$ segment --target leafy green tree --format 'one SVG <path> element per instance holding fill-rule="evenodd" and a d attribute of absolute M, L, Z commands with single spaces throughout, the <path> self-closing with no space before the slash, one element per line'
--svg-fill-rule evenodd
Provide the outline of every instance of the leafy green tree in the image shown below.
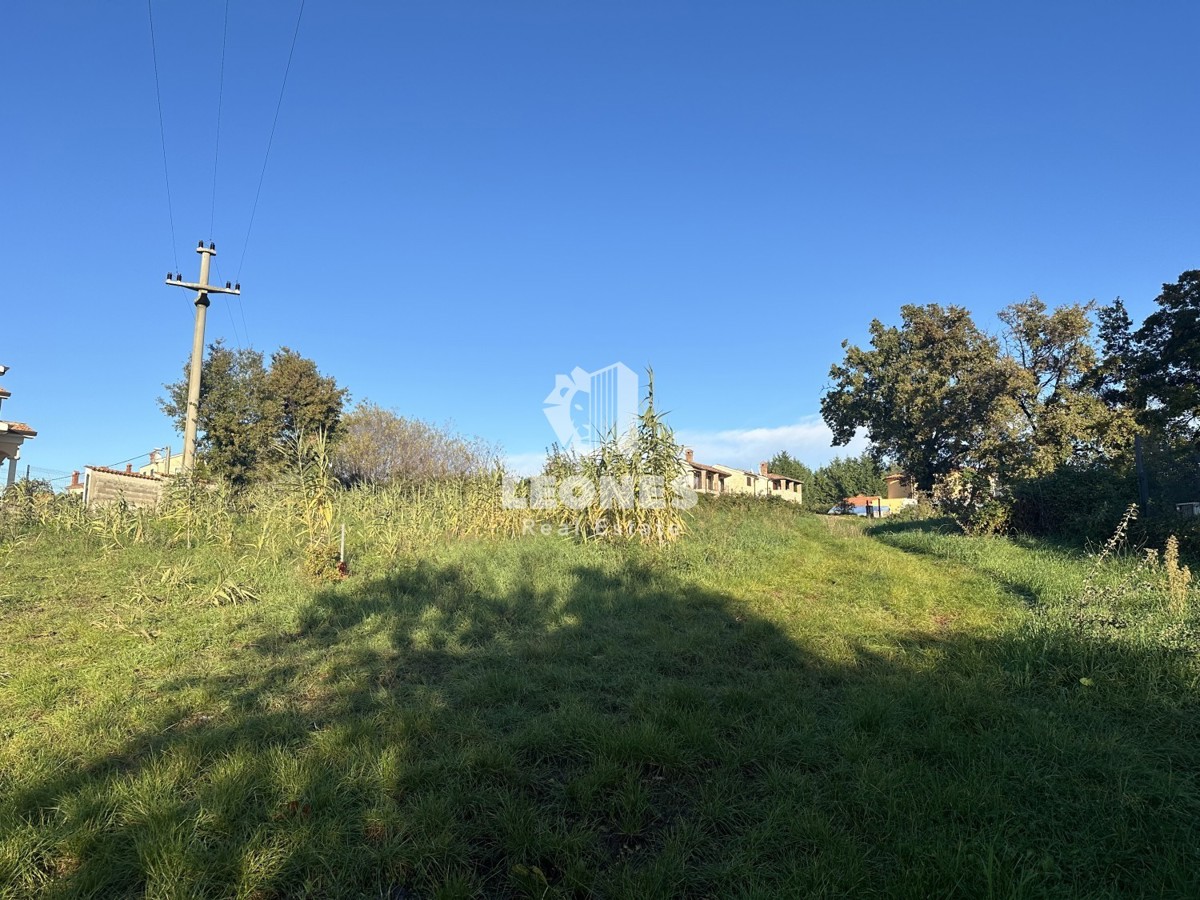
<path fill-rule="evenodd" d="M 875 460 L 890 459 L 927 491 L 939 477 L 963 467 L 992 467 L 1003 448 L 1011 446 L 1019 412 L 1015 400 L 1020 375 L 1016 364 L 1001 353 L 998 342 L 980 330 L 962 306 L 903 305 L 900 327 L 886 326 L 876 319 L 870 323 L 871 347 L 865 350 L 844 341 L 845 359 L 830 369 L 831 386 L 821 400 L 822 416 L 833 432 L 835 446 L 847 444 L 861 428 L 867 430 Z"/>
<path fill-rule="evenodd" d="M 272 354 L 267 377 L 267 390 L 275 409 L 271 411 L 277 420 L 280 438 L 294 440 L 305 434 L 324 432 L 328 441 L 335 442 L 339 436 L 343 408 L 348 399 L 348 389 L 338 387 L 334 378 L 321 375 L 314 361 L 304 357 L 286 346 Z"/>
<path fill-rule="evenodd" d="M 1200 269 L 1183 273 L 1175 284 L 1163 284 L 1162 292 L 1156 299 L 1157 308 L 1134 334 L 1136 386 L 1133 392 L 1149 419 L 1176 437 L 1188 443 L 1195 441 L 1200 430 Z"/>
<path fill-rule="evenodd" d="M 1134 393 L 1137 377 L 1135 368 L 1138 361 L 1138 352 L 1133 333 L 1132 321 L 1122 300 L 1118 296 L 1113 303 L 1097 309 L 1098 328 L 1101 356 L 1090 378 L 1092 391 L 1112 409 L 1135 409 L 1138 404 Z"/>
<path fill-rule="evenodd" d="M 813 473 L 811 483 L 805 486 L 805 506 L 813 511 L 826 512 L 846 498 L 860 494 L 871 496 L 886 496 L 885 470 L 867 451 L 856 457 L 836 457 Z"/>
<path fill-rule="evenodd" d="M 268 369 L 261 352 L 250 349 L 233 350 L 219 340 L 211 344 L 202 366 L 198 420 L 197 449 L 207 469 L 240 487 L 271 474 L 279 460 L 275 449 L 281 442 L 321 430 L 336 434 L 346 393 L 330 378 L 320 375 L 314 363 L 285 348 L 274 354 Z M 182 433 L 186 423 L 188 367 L 185 363 L 183 379 L 165 386 L 166 396 L 159 400 L 160 406 Z"/>
<path fill-rule="evenodd" d="M 235 484 L 244 485 L 257 477 L 275 436 L 267 385 L 267 376 L 262 353 L 251 349 L 232 350 L 219 340 L 210 345 L 202 367 L 198 418 L 197 451 L 210 471 L 228 478 Z M 188 366 L 185 362 L 183 380 L 166 385 L 167 395 L 159 401 L 164 412 L 173 419 L 180 433 L 185 429 L 187 405 Z"/>
<path fill-rule="evenodd" d="M 1029 300 L 1011 305 L 1000 312 L 1007 352 L 1020 368 L 1012 385 L 1018 416 L 1008 446 L 998 448 L 996 472 L 1008 480 L 1043 475 L 1066 463 L 1090 463 L 1096 459 L 1123 452 L 1131 444 L 1134 425 L 1130 413 L 1108 406 L 1093 387 L 1099 359 L 1092 341 L 1094 304 L 1069 304 L 1050 310 L 1034 295 Z"/>
<path fill-rule="evenodd" d="M 769 461 L 768 466 L 770 472 L 796 479 L 802 482 L 806 492 L 813 479 L 813 472 L 807 465 L 791 456 L 785 449 L 774 455 Z"/>

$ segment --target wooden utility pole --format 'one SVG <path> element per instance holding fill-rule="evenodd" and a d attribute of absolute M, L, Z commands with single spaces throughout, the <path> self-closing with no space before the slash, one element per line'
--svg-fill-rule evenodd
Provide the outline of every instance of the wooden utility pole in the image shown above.
<path fill-rule="evenodd" d="M 183 282 L 180 273 L 167 273 L 166 284 L 196 291 L 195 305 L 196 310 L 192 352 L 190 362 L 185 427 L 185 440 L 181 470 L 189 473 L 194 467 L 195 446 L 198 423 L 198 414 L 206 313 L 209 303 L 209 293 L 240 295 L 240 284 L 232 285 L 227 281 L 224 288 L 209 284 L 210 258 L 216 255 L 215 244 L 210 242 L 207 248 L 201 240 L 196 250 L 201 256 L 199 280 L 195 283 Z"/>

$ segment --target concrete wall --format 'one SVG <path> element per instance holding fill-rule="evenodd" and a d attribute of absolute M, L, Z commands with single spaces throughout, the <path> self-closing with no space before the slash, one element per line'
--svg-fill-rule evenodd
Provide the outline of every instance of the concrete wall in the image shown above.
<path fill-rule="evenodd" d="M 161 501 L 165 484 L 162 480 L 109 470 L 89 467 L 86 471 L 84 496 L 89 507 L 117 502 L 123 499 L 128 505 L 136 508 L 157 506 Z"/>

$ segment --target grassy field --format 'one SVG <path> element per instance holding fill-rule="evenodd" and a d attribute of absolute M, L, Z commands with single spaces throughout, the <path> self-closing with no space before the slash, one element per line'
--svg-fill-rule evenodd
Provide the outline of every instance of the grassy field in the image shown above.
<path fill-rule="evenodd" d="M 782 503 L 704 503 L 678 546 L 657 549 L 539 537 L 459 540 L 386 556 L 369 552 L 370 535 L 351 534 L 352 577 L 332 585 L 306 582 L 293 558 L 255 548 L 253 535 L 200 544 L 109 540 L 104 534 L 31 528 L 0 543 L 0 896 L 297 897 L 1011 897 L 1200 896 L 1200 750 L 1196 594 L 1169 603 L 1150 574 L 1121 559 L 1099 566 L 1041 545 L 954 535 L 939 521 L 864 524 L 806 515 Z"/>

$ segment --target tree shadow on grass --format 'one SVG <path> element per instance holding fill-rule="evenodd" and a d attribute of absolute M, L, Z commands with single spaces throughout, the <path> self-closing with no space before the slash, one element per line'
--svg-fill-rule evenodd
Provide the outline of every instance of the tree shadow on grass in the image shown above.
<path fill-rule="evenodd" d="M 293 632 L 259 639 L 238 651 L 243 667 L 213 674 L 189 672 L 159 688 L 178 708 L 171 725 L 134 734 L 121 750 L 17 789 L 2 827 L 13 889 L 59 896 L 431 897 L 436 896 L 1013 896 L 1199 893 L 1196 706 L 1172 701 L 1113 712 L 1103 694 L 1019 667 L 1026 646 L 946 634 L 899 634 L 890 648 L 802 646 L 728 596 L 681 581 L 659 566 L 625 560 L 551 571 L 535 553 L 513 565 L 489 566 L 486 558 L 445 566 L 418 565 L 376 580 L 350 581 L 314 597 Z"/>

